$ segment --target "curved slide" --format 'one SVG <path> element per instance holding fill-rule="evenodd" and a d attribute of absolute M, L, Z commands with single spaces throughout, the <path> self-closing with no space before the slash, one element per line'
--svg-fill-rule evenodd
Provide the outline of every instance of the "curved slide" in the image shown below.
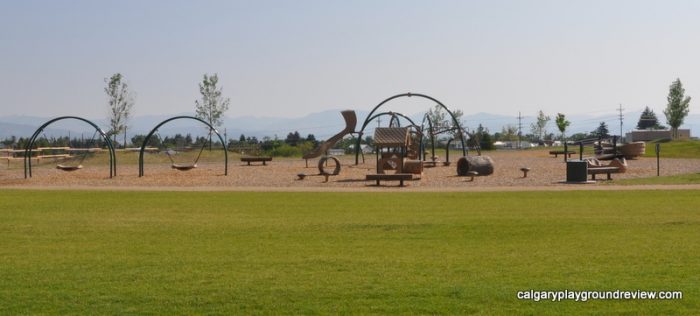
<path fill-rule="evenodd" d="M 352 110 L 340 111 L 346 123 L 346 127 L 340 132 L 332 137 L 321 144 L 316 149 L 311 152 L 304 155 L 302 159 L 309 159 L 318 157 L 324 154 L 334 145 L 339 141 L 346 135 L 350 133 L 354 132 L 357 122 L 356 113 Z"/>

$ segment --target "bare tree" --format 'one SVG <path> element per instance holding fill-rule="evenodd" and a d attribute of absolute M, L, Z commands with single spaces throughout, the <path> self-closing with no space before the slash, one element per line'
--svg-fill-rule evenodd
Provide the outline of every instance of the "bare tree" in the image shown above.
<path fill-rule="evenodd" d="M 107 85 L 104 90 L 108 97 L 108 104 L 110 112 L 109 117 L 110 124 L 109 122 L 110 129 L 107 134 L 113 138 L 116 143 L 116 137 L 119 133 L 124 132 L 124 146 L 126 146 L 126 134 L 127 122 L 130 117 L 130 113 L 134 103 L 134 98 L 132 94 L 129 90 L 128 85 L 120 73 L 116 73 L 108 79 L 106 77 L 104 80 Z"/>
<path fill-rule="evenodd" d="M 444 131 L 450 129 L 457 129 L 456 128 L 455 122 L 452 118 L 438 103 L 434 107 L 428 110 L 429 119 L 430 119 L 432 126 L 435 131 Z M 463 114 L 462 110 L 457 109 L 452 111 L 452 115 L 454 115 L 454 119 L 458 122 L 460 126 L 464 125 L 462 121 Z M 459 137 L 459 130 L 453 130 L 453 137 Z"/>
<path fill-rule="evenodd" d="M 541 109 L 538 113 L 538 115 L 536 123 L 532 123 L 531 126 L 531 130 L 532 134 L 536 137 L 538 137 L 538 140 L 543 140 L 544 136 L 546 133 L 546 126 L 548 122 L 552 119 L 548 116 L 546 116 Z"/>

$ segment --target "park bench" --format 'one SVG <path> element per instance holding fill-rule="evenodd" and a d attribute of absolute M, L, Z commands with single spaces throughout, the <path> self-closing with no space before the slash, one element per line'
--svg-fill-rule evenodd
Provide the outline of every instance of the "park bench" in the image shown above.
<path fill-rule="evenodd" d="M 572 155 L 577 153 L 574 151 L 555 150 L 553 150 L 553 151 L 549 151 L 550 156 L 551 155 L 555 155 L 554 156 L 556 159 L 560 154 L 564 154 L 568 155 L 569 159 L 571 156 Z"/>
<path fill-rule="evenodd" d="M 384 180 L 387 181 L 400 181 L 399 187 L 404 187 L 404 180 L 412 180 L 413 175 L 409 173 L 397 173 L 395 174 L 370 174 L 366 175 L 366 180 L 375 180 L 377 185 L 380 185 L 380 181 Z"/>
<path fill-rule="evenodd" d="M 619 159 L 616 158 L 607 165 L 602 165 L 599 160 L 595 159 L 588 159 L 588 169 L 587 173 L 593 177 L 590 179 L 595 180 L 595 175 L 600 174 L 607 174 L 607 180 L 612 180 L 611 175 L 613 173 L 622 173 L 626 172 L 627 168 L 627 164 L 625 158 Z"/>
<path fill-rule="evenodd" d="M 596 180 L 595 176 L 597 175 L 595 174 L 607 174 L 607 180 L 612 180 L 611 175 L 613 173 L 619 173 L 621 168 L 617 167 L 598 167 L 590 168 L 589 166 L 588 170 L 588 174 L 592 176 L 591 177 L 592 180 Z"/>
<path fill-rule="evenodd" d="M 263 165 L 266 165 L 266 162 L 271 161 L 272 161 L 272 157 L 242 157 L 239 159 L 243 162 L 247 162 L 247 165 L 251 165 L 251 162 L 262 162 Z"/>

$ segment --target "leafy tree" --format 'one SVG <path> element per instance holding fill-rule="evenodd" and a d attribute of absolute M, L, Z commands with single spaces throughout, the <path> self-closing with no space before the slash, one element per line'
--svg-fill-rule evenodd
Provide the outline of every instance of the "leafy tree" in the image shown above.
<path fill-rule="evenodd" d="M 374 142 L 373 137 L 374 136 L 368 135 L 364 137 L 364 143 L 369 146 L 374 146 Z"/>
<path fill-rule="evenodd" d="M 599 138 L 605 138 L 609 137 L 609 131 L 606 123 L 604 122 L 600 122 L 600 124 L 598 128 L 594 131 L 593 130 L 592 134 Z"/>
<path fill-rule="evenodd" d="M 318 143 L 320 143 L 316 140 L 315 135 L 311 134 L 308 134 L 305 140 L 307 142 L 308 142 L 314 147 L 318 146 Z"/>
<path fill-rule="evenodd" d="M 14 145 L 16 143 L 17 139 L 15 136 L 11 136 L 10 138 L 4 138 L 6 139 L 2 141 L 2 144 L 9 147 Z"/>
<path fill-rule="evenodd" d="M 223 123 L 223 113 L 229 109 L 230 99 L 222 97 L 222 87 L 217 87 L 218 81 L 218 75 L 215 73 L 214 75 L 210 76 L 206 74 L 203 75 L 203 80 L 199 85 L 200 94 L 202 95 L 202 100 L 195 100 L 196 113 L 196 117 L 205 121 L 215 127 L 220 127 Z M 210 146 L 211 151 L 211 140 L 212 136 L 209 132 Z"/>
<path fill-rule="evenodd" d="M 543 140 L 544 137 L 546 133 L 546 127 L 547 123 L 551 120 L 551 118 L 543 113 L 544 112 L 540 110 L 538 113 L 537 119 L 536 123 L 532 123 L 531 126 L 531 131 L 534 136 L 539 140 Z"/>
<path fill-rule="evenodd" d="M 678 129 L 682 124 L 689 111 L 689 103 L 692 97 L 685 97 L 684 95 L 685 91 L 679 78 L 670 85 L 669 92 L 667 99 L 669 103 L 664 111 L 668 123 L 672 130 L 672 135 L 674 139 L 678 137 Z"/>
<path fill-rule="evenodd" d="M 239 138 L 239 142 L 245 142 L 246 140 L 246 138 L 244 134 L 241 134 Z"/>
<path fill-rule="evenodd" d="M 650 129 L 662 129 L 665 127 L 658 123 L 658 119 L 656 115 L 653 110 L 652 110 L 647 106 L 640 116 L 640 118 L 637 125 L 637 129 L 641 130 Z"/>
<path fill-rule="evenodd" d="M 289 145 L 292 146 L 297 146 L 297 144 L 301 141 L 301 137 L 298 131 L 296 131 L 293 133 L 290 132 L 287 136 L 284 142 Z"/>
<path fill-rule="evenodd" d="M 569 138 L 570 140 L 577 141 L 595 137 L 587 133 L 574 133 L 576 134 L 572 134 Z"/>
<path fill-rule="evenodd" d="M 511 124 L 507 125 L 502 127 L 501 135 L 501 139 L 503 140 L 510 141 L 515 141 L 517 140 L 517 136 L 518 130 L 516 126 Z"/>
<path fill-rule="evenodd" d="M 109 121 L 110 130 L 108 131 L 108 135 L 110 135 L 116 143 L 116 136 L 122 132 L 126 133 L 127 123 L 132 108 L 134 104 L 134 99 L 132 94 L 129 90 L 128 85 L 120 73 L 116 73 L 108 79 L 106 77 L 104 80 L 107 85 L 104 90 L 108 97 L 108 105 L 110 110 Z M 126 146 L 126 135 L 124 135 L 125 139 L 123 145 Z"/>
<path fill-rule="evenodd" d="M 494 149 L 493 140 L 492 142 L 491 135 L 487 132 L 485 132 L 480 134 L 480 145 L 481 149 L 487 150 L 491 150 Z"/>
<path fill-rule="evenodd" d="M 561 113 L 557 113 L 557 115 L 555 119 L 555 122 L 558 128 L 561 133 L 561 139 L 565 141 L 565 132 L 568 126 L 570 126 L 571 122 L 566 119 L 565 115 Z"/>
<path fill-rule="evenodd" d="M 141 146 L 145 140 L 146 135 L 142 134 L 136 134 L 138 135 L 134 135 L 131 139 L 131 143 L 135 146 Z M 163 144 L 161 144 L 161 139 L 158 137 L 151 137 L 147 146 L 154 147 L 159 147 Z"/>

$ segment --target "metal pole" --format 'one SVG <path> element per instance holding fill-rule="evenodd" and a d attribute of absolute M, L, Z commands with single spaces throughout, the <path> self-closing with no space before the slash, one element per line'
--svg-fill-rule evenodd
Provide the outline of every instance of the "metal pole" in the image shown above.
<path fill-rule="evenodd" d="M 657 164 L 657 176 L 660 176 L 660 143 L 656 143 L 658 144 L 655 144 L 655 148 Z"/>
<path fill-rule="evenodd" d="M 449 151 L 451 143 L 454 139 L 455 138 L 450 138 L 447 143 L 446 150 L 446 162 L 449 163 Z"/>

